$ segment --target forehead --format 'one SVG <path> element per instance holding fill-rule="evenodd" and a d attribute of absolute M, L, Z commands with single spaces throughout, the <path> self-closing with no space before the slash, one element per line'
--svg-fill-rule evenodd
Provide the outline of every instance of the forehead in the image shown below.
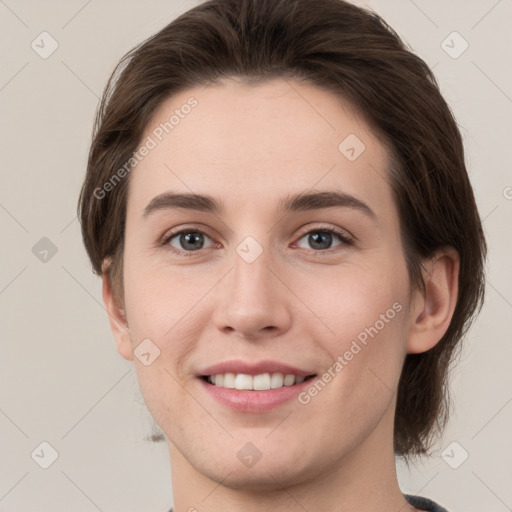
<path fill-rule="evenodd" d="M 174 95 L 161 104 L 146 129 L 140 144 L 150 148 L 132 172 L 130 178 L 128 208 L 141 212 L 151 198 L 169 189 L 208 194 L 222 198 L 224 202 L 236 201 L 246 209 L 251 207 L 251 202 L 262 204 L 290 193 L 297 193 L 312 189 L 336 189 L 361 197 L 383 213 L 393 205 L 387 178 L 388 155 L 386 149 L 362 118 L 349 103 L 338 96 L 307 83 L 281 79 L 276 79 L 257 85 L 245 85 L 229 79 L 218 85 L 191 88 Z"/>

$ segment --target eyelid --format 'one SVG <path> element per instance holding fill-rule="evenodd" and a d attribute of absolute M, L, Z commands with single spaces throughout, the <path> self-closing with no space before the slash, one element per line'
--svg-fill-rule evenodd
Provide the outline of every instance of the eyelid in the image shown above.
<path fill-rule="evenodd" d="M 356 238 L 343 229 L 327 225 L 310 228 L 304 230 L 299 236 L 293 244 L 295 247 L 302 238 L 310 233 L 316 233 L 326 232 L 336 236 L 339 238 L 340 243 L 336 246 L 321 250 L 316 249 L 305 249 L 301 247 L 296 247 L 300 250 L 306 251 L 310 253 L 314 256 L 331 255 L 345 248 L 354 246 L 355 244 Z"/>
<path fill-rule="evenodd" d="M 158 243 L 160 245 L 164 245 L 168 243 L 169 239 L 183 232 L 197 232 L 203 234 L 207 236 L 213 240 L 213 238 L 207 233 L 208 229 L 206 226 L 199 224 L 192 225 L 183 225 L 178 228 L 172 228 L 165 231 L 163 235 L 159 238 Z"/>
<path fill-rule="evenodd" d="M 300 239 L 305 235 L 311 232 L 327 232 L 335 234 L 339 236 L 347 242 L 356 242 L 357 238 L 347 231 L 347 230 L 329 225 L 318 225 L 320 226 L 308 227 L 303 230 L 299 236 Z"/>
<path fill-rule="evenodd" d="M 201 250 L 193 251 L 189 251 L 181 250 L 170 245 L 170 241 L 175 237 L 183 233 L 198 233 L 207 237 L 212 241 L 212 246 L 216 244 L 215 240 L 210 236 L 206 232 L 205 228 L 200 228 L 196 227 L 197 226 L 183 226 L 179 228 L 174 228 L 166 231 L 163 235 L 158 242 L 158 246 L 162 247 L 179 256 L 193 256 L 197 253 L 201 253 Z M 213 247 L 207 247 L 202 249 L 210 249 Z"/>

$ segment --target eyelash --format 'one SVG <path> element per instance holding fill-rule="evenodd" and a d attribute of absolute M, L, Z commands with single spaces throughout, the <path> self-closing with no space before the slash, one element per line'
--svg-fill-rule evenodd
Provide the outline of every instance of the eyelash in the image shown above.
<path fill-rule="evenodd" d="M 169 245 L 169 242 L 175 237 L 183 233 L 195 233 L 207 236 L 209 238 L 207 234 L 198 229 L 190 228 L 186 228 L 178 231 L 172 232 L 165 236 L 159 244 L 160 245 L 166 247 L 179 256 L 189 257 L 194 256 L 195 253 L 200 251 L 181 251 Z M 302 233 L 299 237 L 298 240 L 311 233 L 329 233 L 335 235 L 339 238 L 343 245 L 350 246 L 354 245 L 354 240 L 346 235 L 346 234 L 334 228 L 327 226 L 322 226 Z M 315 255 L 319 255 L 322 253 L 330 253 L 331 251 L 336 249 L 337 246 L 323 250 L 318 250 L 312 249 Z"/>

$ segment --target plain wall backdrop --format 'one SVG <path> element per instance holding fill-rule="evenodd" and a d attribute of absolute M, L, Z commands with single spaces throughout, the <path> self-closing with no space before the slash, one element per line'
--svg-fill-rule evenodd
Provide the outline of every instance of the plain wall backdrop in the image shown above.
<path fill-rule="evenodd" d="M 85 169 L 95 110 L 109 74 L 124 53 L 199 2 L 195 1 L 161 0 L 129 1 L 72 0 L 68 1 L 0 0 L 0 84 L 1 154 L 0 222 L 2 237 L 0 276 L 1 347 L 0 368 L 0 510 L 12 512 L 41 511 L 49 512 L 144 511 L 165 512 L 172 502 L 167 445 L 146 440 L 155 430 L 143 403 L 132 366 L 117 354 L 101 298 L 101 282 L 92 272 L 82 244 L 75 206 Z M 490 250 L 487 272 L 487 297 L 482 313 L 467 336 L 461 359 L 451 375 L 453 405 L 450 423 L 431 458 L 408 468 L 399 463 L 399 479 L 403 492 L 431 497 L 453 512 L 512 511 L 512 394 L 510 318 L 512 314 L 511 228 L 512 214 L 511 127 L 512 102 L 511 43 L 512 2 L 508 0 L 373 0 L 356 3 L 375 9 L 434 70 L 443 94 L 455 113 L 465 141 L 468 165 Z"/>

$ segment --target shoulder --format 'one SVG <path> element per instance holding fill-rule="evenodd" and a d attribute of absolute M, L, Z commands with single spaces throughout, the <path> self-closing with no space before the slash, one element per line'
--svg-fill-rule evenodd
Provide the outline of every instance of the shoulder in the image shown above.
<path fill-rule="evenodd" d="M 416 496 L 412 495 L 404 494 L 404 496 L 409 503 L 415 507 L 428 512 L 448 512 L 448 510 L 428 498 L 420 496 Z"/>

